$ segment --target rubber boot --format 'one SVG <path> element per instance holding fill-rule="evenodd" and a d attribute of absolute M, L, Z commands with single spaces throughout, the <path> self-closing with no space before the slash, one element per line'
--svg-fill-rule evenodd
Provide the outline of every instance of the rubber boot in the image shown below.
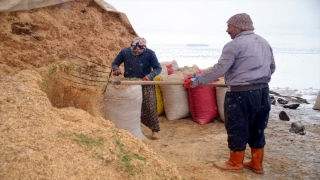
<path fill-rule="evenodd" d="M 247 169 L 249 169 L 256 173 L 261 174 L 265 173 L 264 172 L 263 164 L 264 148 L 260 148 L 256 149 L 255 148 L 251 148 L 251 154 L 252 158 L 251 161 L 244 163 L 243 166 Z"/>
<path fill-rule="evenodd" d="M 228 161 L 224 162 L 218 162 L 214 163 L 214 166 L 222 170 L 225 170 L 235 172 L 243 172 L 243 165 L 244 155 L 244 151 L 235 152 L 230 150 L 230 157 Z"/>

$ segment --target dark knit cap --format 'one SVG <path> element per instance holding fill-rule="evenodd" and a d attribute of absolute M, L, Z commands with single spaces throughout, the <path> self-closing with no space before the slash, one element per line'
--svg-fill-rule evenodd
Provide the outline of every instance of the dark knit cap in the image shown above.
<path fill-rule="evenodd" d="M 237 14 L 231 17 L 227 22 L 227 23 L 232 25 L 243 30 L 254 30 L 253 23 L 249 15 L 245 13 L 240 13 L 238 14 Z"/>

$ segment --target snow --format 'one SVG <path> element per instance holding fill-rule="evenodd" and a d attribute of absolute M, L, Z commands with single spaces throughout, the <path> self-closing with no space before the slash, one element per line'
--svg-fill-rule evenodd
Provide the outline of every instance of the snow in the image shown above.
<path fill-rule="evenodd" d="M 302 103 L 301 103 L 299 107 L 296 109 L 287 109 L 283 108 L 280 104 L 276 103 L 276 105 L 272 105 L 271 112 L 273 114 L 278 115 L 280 111 L 284 111 L 288 114 L 290 118 L 290 122 L 294 122 L 301 121 L 302 124 L 308 123 L 313 124 L 320 124 L 320 110 L 317 110 L 313 109 L 313 107 L 316 101 L 319 90 L 310 88 L 311 89 L 302 89 L 280 88 L 273 88 L 269 89 L 283 96 L 295 97 L 299 97 L 305 99 L 310 104 Z"/>

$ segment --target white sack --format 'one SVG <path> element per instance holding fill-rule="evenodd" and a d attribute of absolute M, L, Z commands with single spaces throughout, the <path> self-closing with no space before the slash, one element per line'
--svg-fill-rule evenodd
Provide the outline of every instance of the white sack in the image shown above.
<path fill-rule="evenodd" d="M 199 72 L 200 68 L 196 65 L 192 65 L 194 66 L 185 66 L 181 68 L 179 68 L 179 71 L 183 72 L 184 74 L 188 74 L 193 75 L 195 73 Z"/>
<path fill-rule="evenodd" d="M 179 67 L 176 60 L 171 60 L 173 61 L 165 62 L 161 62 L 160 64 L 162 68 L 162 70 L 160 74 L 163 75 L 168 75 L 167 65 L 168 65 L 172 64 L 172 68 L 174 73 L 179 71 Z"/>
<path fill-rule="evenodd" d="M 220 118 L 223 122 L 225 122 L 224 109 L 224 105 L 225 97 L 227 90 L 227 88 L 225 87 L 216 87 L 216 95 L 218 110 Z M 215 84 L 225 84 L 225 82 L 224 77 L 220 77 L 219 79 L 220 80 L 214 83 Z"/>
<path fill-rule="evenodd" d="M 195 73 L 199 72 L 200 69 L 199 68 L 197 65 L 192 65 L 194 66 L 189 67 L 191 66 L 184 66 L 184 67 L 179 69 L 179 70 L 182 74 L 184 78 L 187 78 L 194 75 Z"/>
<path fill-rule="evenodd" d="M 189 115 L 189 106 L 188 101 L 187 90 L 182 86 L 184 85 L 160 85 L 161 92 L 162 92 L 164 108 L 165 110 L 165 114 L 168 120 L 175 120 L 183 118 Z M 161 80 L 164 81 L 183 81 L 183 76 L 180 72 L 176 74 L 166 75 L 160 75 Z"/>
<path fill-rule="evenodd" d="M 320 92 L 319 90 L 317 97 L 317 98 L 313 107 L 313 109 L 318 110 L 320 110 Z"/>
<path fill-rule="evenodd" d="M 106 91 L 104 95 L 104 118 L 111 121 L 115 123 L 116 128 L 128 130 L 132 135 L 140 139 L 147 139 L 142 132 L 141 127 L 141 115 L 142 93 L 142 89 L 140 85 L 134 85 L 118 87 L 110 85 L 108 85 Z"/>

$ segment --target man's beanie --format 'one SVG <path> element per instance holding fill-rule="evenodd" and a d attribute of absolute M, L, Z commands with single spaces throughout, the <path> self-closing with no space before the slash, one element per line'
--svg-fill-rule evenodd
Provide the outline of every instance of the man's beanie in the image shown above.
<path fill-rule="evenodd" d="M 232 25 L 243 30 L 254 30 L 253 23 L 249 15 L 245 13 L 239 13 L 241 14 L 237 14 L 231 17 L 227 22 L 227 23 Z"/>

